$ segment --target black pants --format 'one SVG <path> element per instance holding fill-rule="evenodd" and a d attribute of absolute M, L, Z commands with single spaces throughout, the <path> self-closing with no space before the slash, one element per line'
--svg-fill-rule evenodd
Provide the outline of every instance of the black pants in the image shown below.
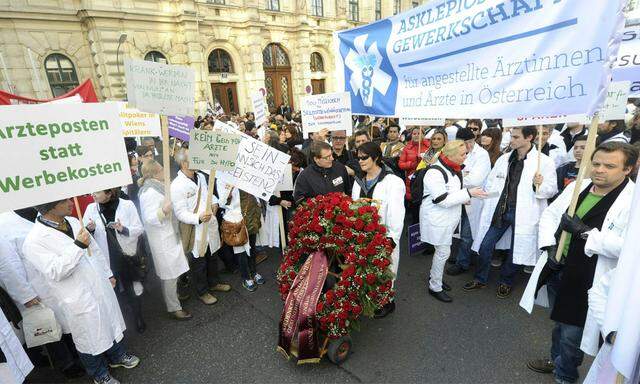
<path fill-rule="evenodd" d="M 134 321 L 138 321 L 138 319 L 142 319 L 141 296 L 137 296 L 134 291 L 133 284 L 133 280 L 130 279 L 122 274 L 121 276 L 116 277 L 117 283 L 115 290 L 117 298 L 123 313 L 127 313 L 132 317 Z"/>
<path fill-rule="evenodd" d="M 194 257 L 192 252 L 189 255 L 191 282 L 199 296 L 201 296 L 207 293 L 209 287 L 216 285 L 219 281 L 218 270 L 218 265 L 217 261 L 218 257 L 217 252 L 212 255 L 208 246 L 204 256 L 198 258 Z"/>
<path fill-rule="evenodd" d="M 252 234 L 254 235 L 249 235 L 249 241 L 251 256 L 244 252 L 237 254 L 240 272 L 243 280 L 249 280 L 253 278 L 256 272 L 256 258 L 255 260 L 256 252 L 256 240 L 257 234 Z"/>
<path fill-rule="evenodd" d="M 233 252 L 233 248 L 224 243 L 223 243 L 221 247 L 217 252 L 224 265 L 226 272 L 232 272 L 238 269 L 238 263 L 236 260 Z"/>

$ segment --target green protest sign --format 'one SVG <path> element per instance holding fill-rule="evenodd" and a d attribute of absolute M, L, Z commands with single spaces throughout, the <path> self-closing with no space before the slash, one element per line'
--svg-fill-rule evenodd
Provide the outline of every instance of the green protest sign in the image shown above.
<path fill-rule="evenodd" d="M 232 133 L 227 133 L 203 130 L 199 129 L 194 129 L 190 132 L 189 151 L 189 161 L 191 169 L 231 171 L 235 168 L 235 163 L 241 138 L 239 135 Z"/>

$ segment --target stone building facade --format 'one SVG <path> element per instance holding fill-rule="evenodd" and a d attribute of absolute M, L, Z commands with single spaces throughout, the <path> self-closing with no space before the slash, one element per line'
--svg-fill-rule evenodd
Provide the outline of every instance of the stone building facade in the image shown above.
<path fill-rule="evenodd" d="M 196 74 L 196 100 L 199 108 L 208 101 L 218 100 L 226 110 L 241 113 L 251 110 L 250 93 L 264 88 L 271 108 L 283 102 L 296 109 L 305 94 L 335 91 L 334 75 L 333 32 L 373 21 L 424 3 L 429 0 L 67 0 L 0 0 L 0 88 L 19 95 L 46 99 L 63 93 L 87 79 L 91 79 L 100 100 L 116 100 L 125 98 L 123 58 L 147 59 L 192 67 Z"/>

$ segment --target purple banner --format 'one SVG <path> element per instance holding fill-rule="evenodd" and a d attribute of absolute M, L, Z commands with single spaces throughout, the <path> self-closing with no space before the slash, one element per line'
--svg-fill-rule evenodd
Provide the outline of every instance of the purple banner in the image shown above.
<path fill-rule="evenodd" d="M 175 137 L 184 141 L 189 141 L 189 134 L 190 130 L 194 127 L 195 118 L 190 116 L 168 116 L 168 131 L 170 136 Z"/>
<path fill-rule="evenodd" d="M 408 227 L 408 243 L 409 255 L 417 253 L 422 252 L 427 249 L 427 243 L 421 242 L 420 237 L 420 224 L 418 223 Z"/>

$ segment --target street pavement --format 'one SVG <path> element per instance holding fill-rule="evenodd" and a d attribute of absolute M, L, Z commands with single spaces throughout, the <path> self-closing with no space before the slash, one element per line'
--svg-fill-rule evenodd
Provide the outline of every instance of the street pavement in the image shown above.
<path fill-rule="evenodd" d="M 404 241 L 397 282 L 397 310 L 385 319 L 366 319 L 361 322 L 361 331 L 353 334 L 352 354 L 342 366 L 335 366 L 326 359 L 318 364 L 296 365 L 295 361 L 287 361 L 276 350 L 279 320 L 282 303 L 278 296 L 275 274 L 279 261 L 279 253 L 271 252 L 268 260 L 258 266 L 258 271 L 269 280 L 255 292 L 251 293 L 242 288 L 239 275 L 221 274 L 222 278 L 233 285 L 232 292 L 216 294 L 220 302 L 208 308 L 193 297 L 183 305 L 195 315 L 191 321 L 181 322 L 170 319 L 165 310 L 157 278 L 151 272 L 143 305 L 148 330 L 140 336 L 133 329 L 127 331 L 125 339 L 130 351 L 141 358 L 140 366 L 132 370 L 112 369 L 113 375 L 124 383 L 434 383 L 554 383 L 553 377 L 532 372 L 526 368 L 526 360 L 548 356 L 552 324 L 545 309 L 537 308 L 531 317 L 517 305 L 529 275 L 522 273 L 517 277 L 513 294 L 507 299 L 498 299 L 495 294 L 498 269 L 493 267 L 489 287 L 477 292 L 463 292 L 462 287 L 472 274 L 444 278 L 454 288 L 450 293 L 454 300 L 452 304 L 438 302 L 427 294 L 426 277 L 432 255 L 407 255 Z M 29 378 L 28 383 L 55 383 L 64 381 L 57 372 L 49 368 L 38 368 Z M 581 377 L 585 375 L 592 359 L 587 359 L 581 369 Z M 86 378 L 71 383 L 88 383 Z"/>

